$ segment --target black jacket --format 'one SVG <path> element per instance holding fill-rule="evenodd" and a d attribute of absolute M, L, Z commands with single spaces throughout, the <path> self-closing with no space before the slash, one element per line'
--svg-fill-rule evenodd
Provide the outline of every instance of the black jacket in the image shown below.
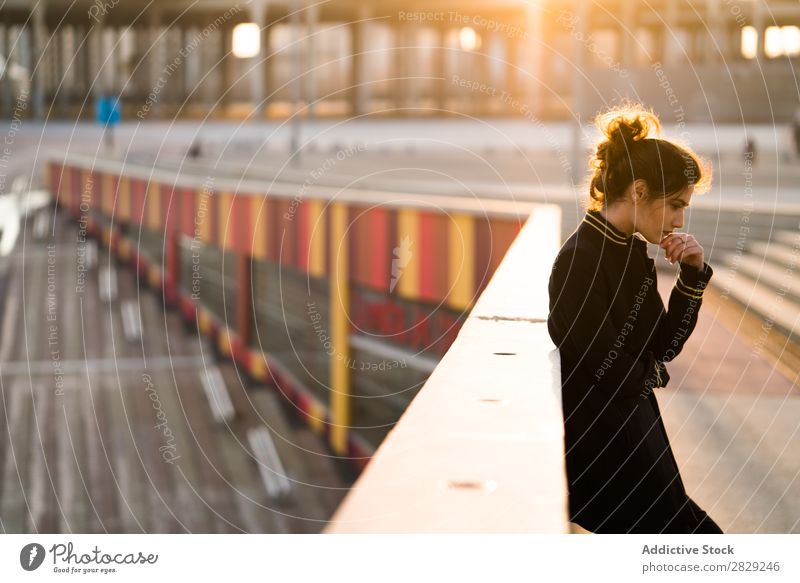
<path fill-rule="evenodd" d="M 571 520 L 592 532 L 684 532 L 691 522 L 687 508 L 688 499 L 665 430 L 653 389 L 668 384 L 669 376 L 663 363 L 674 359 L 695 327 L 703 293 L 713 272 L 707 263 L 702 270 L 681 263 L 679 275 L 670 297 L 667 312 L 658 292 L 655 262 L 647 255 L 647 243 L 637 235 L 627 237 L 596 212 L 589 210 L 575 232 L 565 241 L 554 263 L 549 284 L 550 308 L 547 330 L 560 351 L 566 458 Z"/>

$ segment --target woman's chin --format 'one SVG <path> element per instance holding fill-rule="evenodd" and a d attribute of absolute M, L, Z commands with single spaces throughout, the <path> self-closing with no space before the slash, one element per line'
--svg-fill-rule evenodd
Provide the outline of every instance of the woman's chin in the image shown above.
<path fill-rule="evenodd" d="M 640 232 L 640 234 L 647 242 L 652 244 L 659 245 L 664 235 L 660 233 L 657 237 L 653 237 L 653 235 L 645 233 Z"/>

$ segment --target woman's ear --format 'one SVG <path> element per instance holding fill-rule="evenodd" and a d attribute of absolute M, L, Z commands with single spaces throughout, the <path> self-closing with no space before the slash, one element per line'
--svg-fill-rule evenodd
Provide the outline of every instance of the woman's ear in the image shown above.
<path fill-rule="evenodd" d="M 642 179 L 638 179 L 633 182 L 632 187 L 632 197 L 634 204 L 642 201 L 646 198 L 648 189 L 646 181 Z"/>

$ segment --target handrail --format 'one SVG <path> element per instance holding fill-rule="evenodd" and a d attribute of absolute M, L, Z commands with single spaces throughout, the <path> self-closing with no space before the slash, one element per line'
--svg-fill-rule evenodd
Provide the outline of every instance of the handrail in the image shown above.
<path fill-rule="evenodd" d="M 560 382 L 560 358 L 545 328 L 548 309 L 547 283 L 552 263 L 560 244 L 560 209 L 553 205 L 540 205 L 534 210 L 461 329 L 457 339 L 389 435 L 384 440 L 326 528 L 326 533 L 381 532 L 482 532 L 568 533 L 570 529 L 567 511 L 567 488 L 564 461 Z"/>

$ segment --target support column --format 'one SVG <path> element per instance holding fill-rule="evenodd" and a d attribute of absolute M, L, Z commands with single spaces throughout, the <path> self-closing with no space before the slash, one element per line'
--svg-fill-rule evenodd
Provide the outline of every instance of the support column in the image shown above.
<path fill-rule="evenodd" d="M 186 55 L 186 57 L 182 57 L 179 52 L 185 48 L 191 40 L 192 36 L 192 29 L 187 23 L 181 23 L 175 32 L 176 40 L 175 47 L 170 47 L 168 53 L 169 59 L 180 58 L 179 69 L 175 75 L 177 90 L 177 109 L 180 109 L 183 115 L 186 115 L 189 104 L 188 100 L 191 89 L 191 66 L 190 62 L 195 56 L 193 52 Z"/>
<path fill-rule="evenodd" d="M 728 48 L 727 59 L 733 61 L 743 61 L 741 37 L 741 28 L 735 23 L 727 23 L 726 28 L 729 41 Z"/>
<path fill-rule="evenodd" d="M 155 9 L 151 9 L 148 13 L 148 25 L 149 47 L 150 51 L 148 59 L 149 86 L 147 90 L 148 94 L 156 89 L 160 78 L 164 71 L 163 54 L 163 39 L 160 39 L 161 34 L 160 25 L 161 16 L 159 10 Z M 161 87 L 155 100 L 151 105 L 149 116 L 153 119 L 158 119 L 162 110 L 161 103 L 165 96 L 165 87 Z"/>
<path fill-rule="evenodd" d="M 370 12 L 368 6 L 362 5 L 353 21 L 349 26 L 351 42 L 351 50 L 349 95 L 351 115 L 355 116 L 367 113 L 369 109 L 369 86 L 367 85 L 368 55 L 363 52 L 368 49 L 364 38 L 366 34 Z"/>
<path fill-rule="evenodd" d="M 5 59 L 6 74 L 0 80 L 0 116 L 6 119 L 10 119 L 12 115 L 12 104 L 13 86 L 8 74 L 12 62 L 10 53 L 11 41 L 11 26 L 5 23 L 0 30 L 0 51 Z"/>
<path fill-rule="evenodd" d="M 105 46 L 107 51 L 104 56 L 106 60 L 105 71 L 105 85 L 104 90 L 115 96 L 119 93 L 120 81 L 122 73 L 119 63 L 119 56 L 121 49 L 119 39 L 121 30 L 116 27 L 111 26 L 104 29 L 103 33 Z"/>
<path fill-rule="evenodd" d="M 104 46 L 103 31 L 105 27 L 102 20 L 92 24 L 88 34 L 87 42 L 88 52 L 87 60 L 88 62 L 88 78 L 92 99 L 87 101 L 87 107 L 94 107 L 94 100 L 98 95 L 106 90 L 105 83 L 105 68 L 106 54 L 104 50 Z"/>
<path fill-rule="evenodd" d="M 475 79 L 489 86 L 495 86 L 491 75 L 490 58 L 492 41 L 491 34 L 479 29 L 475 31 L 478 34 L 479 44 L 471 54 L 473 65 Z M 474 111 L 475 115 L 482 116 L 490 113 L 493 97 L 483 92 L 476 92 L 473 96 L 475 97 L 474 104 L 475 104 Z"/>
<path fill-rule="evenodd" d="M 665 24 L 664 33 L 662 38 L 663 42 L 662 52 L 663 56 L 663 66 L 669 66 L 673 65 L 678 61 L 676 51 L 678 47 L 678 42 L 674 37 L 678 31 L 678 20 L 679 16 L 677 3 L 671 1 L 666 3 Z"/>
<path fill-rule="evenodd" d="M 528 87 L 530 80 L 526 80 L 521 86 L 520 81 L 520 71 L 516 68 L 519 66 L 520 48 L 520 40 L 512 35 L 505 38 L 504 49 L 505 73 L 504 78 L 505 90 L 512 99 L 520 99 L 524 92 L 529 98 L 532 95 Z M 532 75 L 536 73 L 529 71 Z M 533 101 L 530 106 L 534 106 Z"/>
<path fill-rule="evenodd" d="M 434 53 L 434 76 L 440 79 L 436 81 L 434 86 L 435 96 L 435 107 L 440 110 L 439 116 L 447 111 L 447 98 L 451 81 L 449 77 L 447 63 L 447 58 L 449 50 L 447 34 L 448 28 L 442 25 L 438 25 L 434 29 L 436 33 L 436 47 Z"/>
<path fill-rule="evenodd" d="M 394 48 L 392 55 L 392 71 L 390 75 L 395 80 L 392 82 L 394 97 L 394 108 L 401 109 L 408 106 L 408 102 L 406 93 L 408 88 L 408 81 L 404 78 L 406 75 L 406 49 L 404 48 L 406 44 L 406 26 L 398 22 L 393 24 L 392 29 Z"/>
<path fill-rule="evenodd" d="M 90 104 L 91 100 L 88 96 L 93 92 L 93 86 L 94 76 L 92 72 L 92 61 L 91 38 L 90 27 L 82 27 L 78 43 L 82 43 L 79 52 L 80 78 L 80 83 L 82 86 L 82 91 L 78 94 L 77 99 L 80 105 L 82 115 L 91 117 L 91 113 Z"/>
<path fill-rule="evenodd" d="M 754 17 L 753 26 L 757 33 L 757 60 L 760 62 L 765 59 L 765 35 L 766 31 L 763 1 L 761 0 L 754 3 Z"/>
<path fill-rule="evenodd" d="M 268 48 L 264 46 L 265 33 L 267 26 L 267 3 L 263 1 L 252 1 L 249 9 L 251 21 L 258 25 L 260 31 L 260 53 L 253 57 L 249 64 L 251 69 L 248 74 L 250 76 L 251 88 L 251 96 L 253 111 L 253 118 L 258 119 L 263 118 L 266 107 L 265 99 L 267 94 L 265 91 L 264 63 L 269 53 Z"/>
<path fill-rule="evenodd" d="M 45 26 L 45 0 L 41 0 L 33 6 L 31 13 L 31 49 L 30 62 L 32 101 L 32 108 L 33 116 L 37 119 L 43 119 L 45 114 L 45 89 L 47 69 L 46 60 L 44 53 L 47 33 Z"/>
<path fill-rule="evenodd" d="M 141 104 L 144 103 L 150 90 L 149 83 L 150 83 L 149 56 L 146 52 L 149 46 L 149 40 L 150 36 L 149 29 L 144 26 L 138 26 L 133 29 L 136 49 L 133 73 L 135 81 L 135 93 Z"/>
<path fill-rule="evenodd" d="M 272 71 L 273 61 L 271 44 L 272 32 L 272 24 L 270 24 L 267 18 L 261 32 L 262 59 L 261 64 L 262 86 L 262 90 L 264 98 L 263 115 L 268 117 L 269 113 L 269 105 L 272 100 L 271 94 L 273 90 Z"/>
<path fill-rule="evenodd" d="M 307 61 L 306 65 L 305 86 L 305 97 L 307 117 L 310 119 L 314 117 L 316 107 L 314 103 L 318 96 L 316 81 L 316 74 L 314 70 L 316 63 L 315 49 L 316 44 L 314 35 L 316 31 L 318 22 L 318 5 L 311 3 L 306 8 L 306 29 L 307 33 L 306 52 Z"/>
<path fill-rule="evenodd" d="M 571 167 L 573 184 L 578 184 L 582 179 L 584 171 L 586 155 L 582 143 L 583 130 L 582 126 L 585 104 L 585 82 L 583 78 L 583 72 L 585 64 L 585 55 L 586 49 L 584 43 L 574 40 L 574 55 L 573 60 L 575 68 L 573 72 L 572 97 L 572 111 L 574 118 L 572 125 L 571 148 Z M 577 0 L 577 31 L 581 34 L 580 38 L 588 38 L 588 17 L 589 13 L 588 6 L 589 0 Z"/>
<path fill-rule="evenodd" d="M 405 103 L 404 107 L 408 108 L 405 113 L 406 116 L 412 117 L 418 114 L 417 108 L 420 108 L 419 97 L 419 80 L 412 78 L 418 76 L 415 67 L 419 52 L 417 47 L 419 43 L 418 36 L 418 27 L 404 26 L 401 36 L 403 40 L 403 71 L 405 91 L 404 93 Z"/>
<path fill-rule="evenodd" d="M 70 94 L 71 106 L 78 102 L 83 102 L 83 96 L 87 95 L 89 88 L 89 84 L 87 81 L 88 59 L 88 28 L 81 26 L 75 26 L 73 29 L 73 35 L 75 51 L 75 55 L 72 66 L 75 84 Z"/>
<path fill-rule="evenodd" d="M 720 2 L 717 0 L 706 0 L 708 31 L 709 36 L 706 39 L 704 52 L 706 57 L 706 62 L 711 64 L 720 62 L 721 58 L 727 53 L 727 38 L 726 30 L 722 25 L 722 20 L 720 10 Z"/>
<path fill-rule="evenodd" d="M 612 58 L 623 69 L 629 72 L 626 77 L 615 71 L 608 71 L 608 74 L 613 76 L 614 84 L 614 90 L 617 95 L 625 97 L 636 97 L 635 76 L 630 74 L 633 69 L 638 66 L 636 55 L 642 50 L 635 39 L 638 32 L 638 21 L 637 14 L 638 4 L 631 2 L 623 2 L 621 6 L 621 18 L 622 24 L 616 28 L 618 36 L 615 42 L 615 53 Z"/>
<path fill-rule="evenodd" d="M 651 63 L 659 62 L 663 63 L 664 45 L 664 31 L 663 26 L 656 25 L 649 27 L 649 29 L 652 39 L 652 44 L 650 56 Z"/>
<path fill-rule="evenodd" d="M 618 40 L 619 54 L 614 57 L 620 64 L 622 68 L 629 69 L 635 62 L 635 53 L 640 50 L 634 40 L 637 30 L 636 7 L 636 3 L 624 1 L 622 4 L 622 15 L 621 17 L 622 25 L 617 29 L 620 36 Z"/>
<path fill-rule="evenodd" d="M 66 67 L 67 63 L 64 57 L 68 53 L 65 49 L 66 34 L 64 28 L 60 28 L 53 31 L 51 39 L 51 43 L 53 52 L 53 67 L 54 71 L 53 78 L 54 83 L 53 88 L 53 93 L 54 111 L 61 117 L 66 117 L 67 113 L 65 109 L 65 93 L 69 85 L 66 78 Z"/>
<path fill-rule="evenodd" d="M 215 90 L 215 81 L 221 77 L 218 60 L 218 56 L 222 51 L 217 49 L 221 41 L 221 35 L 217 32 L 209 36 L 205 42 L 201 42 L 198 48 L 199 54 L 199 62 L 200 78 L 209 73 L 204 80 L 199 82 L 203 84 L 199 91 L 198 99 L 202 101 L 207 111 L 211 111 L 214 107 L 219 95 Z"/>
<path fill-rule="evenodd" d="M 527 73 L 522 81 L 526 89 L 528 106 L 533 115 L 540 119 L 545 110 L 543 99 L 544 93 L 543 88 L 549 85 L 548 68 L 543 57 L 545 53 L 543 49 L 545 30 L 543 23 L 542 6 L 540 2 L 530 2 L 525 12 L 525 24 L 524 43 L 528 64 Z"/>
<path fill-rule="evenodd" d="M 219 86 L 214 93 L 216 97 L 218 106 L 225 107 L 231 102 L 231 85 L 233 80 L 232 69 L 233 58 L 232 51 L 232 35 L 233 27 L 228 24 L 224 24 L 220 29 L 221 38 L 220 51 L 218 66 L 220 70 L 219 78 L 220 82 Z"/>

